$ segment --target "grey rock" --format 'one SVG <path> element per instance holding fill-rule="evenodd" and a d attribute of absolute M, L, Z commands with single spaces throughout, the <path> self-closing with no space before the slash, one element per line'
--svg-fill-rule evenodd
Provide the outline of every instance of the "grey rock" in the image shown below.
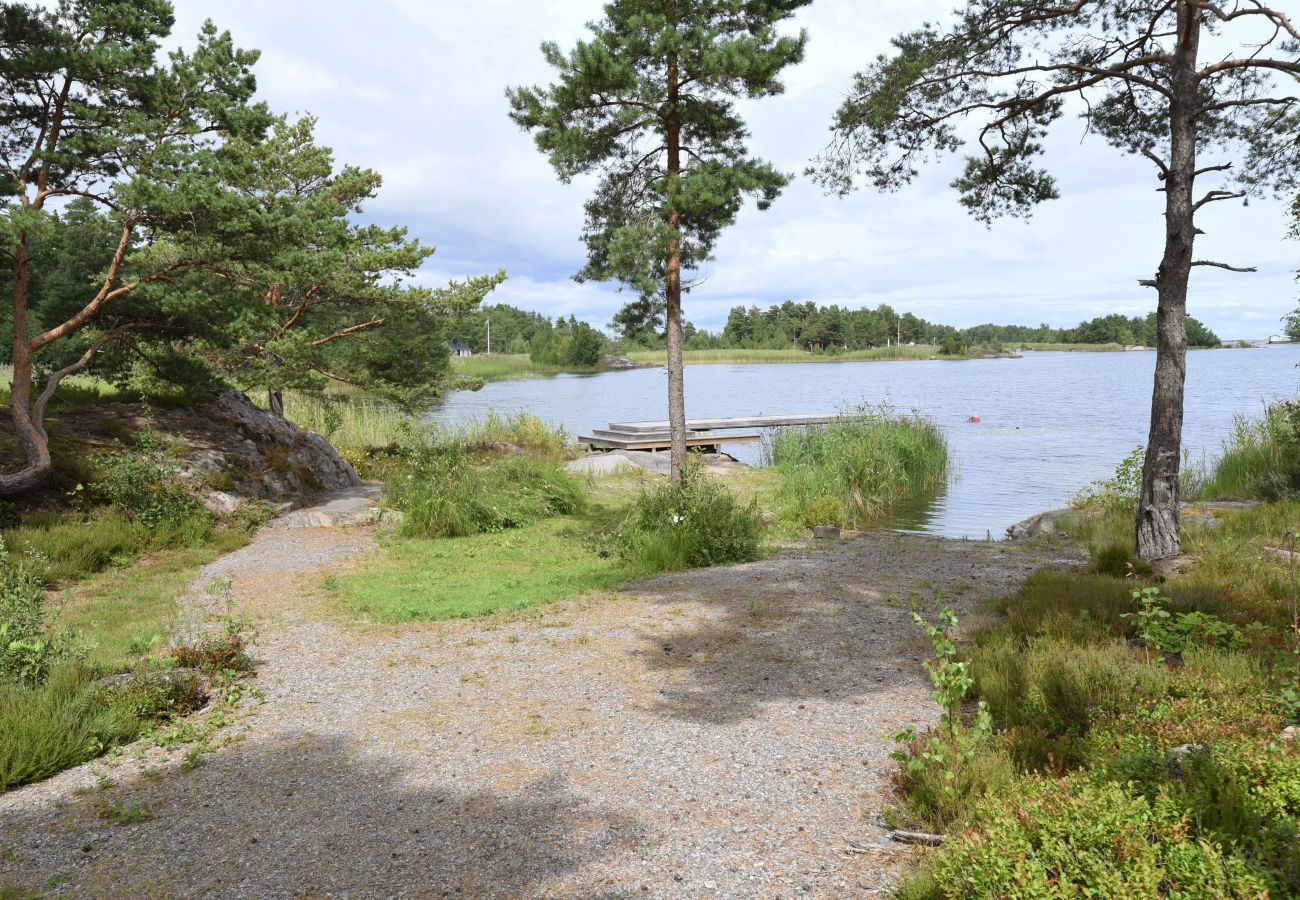
<path fill-rule="evenodd" d="M 243 506 L 246 501 L 234 494 L 218 490 L 213 490 L 206 493 L 203 497 L 203 503 L 206 508 L 213 512 L 227 514 L 233 513 Z"/>
<path fill-rule="evenodd" d="M 644 364 L 623 356 L 608 355 L 600 357 L 600 365 L 606 369 L 617 370 L 626 370 L 642 368 L 653 367 L 652 364 Z"/>
<path fill-rule="evenodd" d="M 1072 509 L 1066 508 L 1043 512 L 1008 527 L 1006 533 L 1009 539 L 1015 541 L 1029 540 L 1047 536 L 1056 536 L 1059 532 L 1059 522 L 1078 513 Z"/>
<path fill-rule="evenodd" d="M 353 467 L 322 437 L 254 405 L 247 396 L 235 390 L 225 390 L 212 401 L 190 410 L 163 410 L 155 414 L 159 428 L 181 438 L 191 450 L 182 468 L 184 478 L 214 485 L 205 500 L 212 510 L 233 511 L 230 497 L 292 502 L 298 506 L 321 494 L 359 486 L 362 481 Z M 229 483 L 217 484 L 217 477 Z"/>
<path fill-rule="evenodd" d="M 1165 754 L 1166 765 L 1174 778 L 1182 778 L 1185 774 L 1185 761 L 1191 757 L 1206 754 L 1209 748 L 1205 745 L 1188 743 L 1171 748 Z"/>
<path fill-rule="evenodd" d="M 631 460 L 619 454 L 611 453 L 603 453 L 588 456 L 567 462 L 564 467 L 568 471 L 573 474 L 598 476 L 615 474 L 626 471 L 635 471 L 640 467 Z"/>
<path fill-rule="evenodd" d="M 821 525 L 813 527 L 813 537 L 816 539 L 838 539 L 841 535 L 841 530 L 838 526 L 826 525 Z"/>

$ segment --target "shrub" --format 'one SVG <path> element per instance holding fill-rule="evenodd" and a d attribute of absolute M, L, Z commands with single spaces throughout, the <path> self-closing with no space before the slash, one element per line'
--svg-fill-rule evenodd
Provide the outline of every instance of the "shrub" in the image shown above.
<path fill-rule="evenodd" d="M 1120 462 L 1111 478 L 1095 482 L 1077 494 L 1072 503 L 1077 508 L 1092 508 L 1105 512 L 1130 511 L 1140 495 L 1145 457 L 1145 447 L 1139 446 Z"/>
<path fill-rule="evenodd" d="M 741 503 L 721 484 L 698 468 L 689 468 L 680 484 L 670 483 L 642 492 L 616 535 L 617 550 L 624 560 L 645 572 L 669 571 L 750 561 L 760 558 L 763 525 L 756 501 Z"/>
<path fill-rule="evenodd" d="M 947 443 L 935 424 L 918 417 L 896 417 L 890 410 L 861 408 L 851 416 L 820 426 L 780 429 L 775 433 L 768 452 L 781 477 L 778 497 L 787 518 L 804 525 L 848 524 L 856 527 L 883 516 L 901 502 L 939 487 L 947 473 Z M 841 522 L 817 521 L 829 517 L 839 518 Z"/>
<path fill-rule="evenodd" d="M 1243 897 L 1287 895 L 1279 879 L 1247 854 L 1198 834 L 1175 804 L 1130 796 L 1120 784 L 1093 784 L 1043 778 L 1025 778 L 1017 786 L 1015 797 L 989 797 L 978 803 L 970 821 L 978 824 L 953 838 L 933 856 L 923 881 L 905 895 L 950 898 L 1013 896 L 1032 900 L 1073 896 L 1112 897 Z M 930 893 L 919 893 L 923 884 Z"/>

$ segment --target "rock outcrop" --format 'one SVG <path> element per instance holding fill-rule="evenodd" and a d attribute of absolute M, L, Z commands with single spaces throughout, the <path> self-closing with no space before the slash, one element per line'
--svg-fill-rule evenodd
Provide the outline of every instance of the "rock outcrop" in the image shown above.
<path fill-rule="evenodd" d="M 301 428 L 266 410 L 258 408 L 241 391 L 225 390 L 212 401 L 190 409 L 162 410 L 155 414 L 157 428 L 184 441 L 191 451 L 181 467 L 184 473 L 207 486 L 208 504 L 228 512 L 244 498 L 299 504 L 326 492 L 361 485 L 361 480 L 355 469 L 321 436 Z"/>

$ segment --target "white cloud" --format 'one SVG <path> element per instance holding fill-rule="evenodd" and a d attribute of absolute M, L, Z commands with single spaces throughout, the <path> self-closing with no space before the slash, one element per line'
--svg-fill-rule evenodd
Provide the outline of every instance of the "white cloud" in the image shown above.
<path fill-rule="evenodd" d="M 340 160 L 376 168 L 385 176 L 384 192 L 367 212 L 374 220 L 403 224 L 438 249 L 427 276 L 462 276 L 506 268 L 513 277 L 492 299 L 605 324 L 624 299 L 609 286 L 577 285 L 568 277 L 583 265 L 582 208 L 590 184 L 559 185 L 545 160 L 506 116 L 505 86 L 544 82 L 550 75 L 537 47 L 544 39 L 570 46 L 602 11 L 598 0 L 475 0 L 381 0 L 364 6 L 332 0 L 307 5 L 246 0 L 177 0 L 178 36 L 188 39 L 206 17 L 233 31 L 237 43 L 264 51 L 257 68 L 261 95 L 277 110 L 314 113 L 321 140 L 333 146 Z M 1030 224 L 1006 220 L 987 229 L 968 218 L 947 186 L 959 166 L 954 160 L 938 165 L 898 195 L 857 194 L 845 201 L 828 198 L 800 178 L 766 214 L 748 208 L 723 238 L 703 284 L 688 298 L 687 316 L 700 325 L 718 327 L 734 303 L 772 303 L 788 298 L 855 305 L 886 302 L 932 319 L 963 325 L 986 321 L 1065 324 L 1110 311 L 1136 313 L 1154 307 L 1154 294 L 1136 283 L 1156 270 L 1161 247 L 1161 203 L 1148 163 L 1120 155 L 1067 120 L 1049 142 L 1049 167 L 1060 177 L 1063 199 L 1043 206 Z M 788 73 L 786 94 L 745 106 L 754 151 L 790 171 L 800 171 L 825 142 L 831 115 L 847 90 L 852 73 L 888 47 L 889 36 L 947 12 L 952 0 L 820 0 L 797 16 L 811 36 L 806 62 Z M 1260 268 L 1255 276 L 1200 269 L 1195 275 L 1190 310 L 1224 336 L 1264 336 L 1295 303 L 1296 245 L 1284 240 L 1286 222 L 1281 203 L 1262 202 L 1245 209 L 1224 204 L 1206 214 L 1198 255 Z"/>

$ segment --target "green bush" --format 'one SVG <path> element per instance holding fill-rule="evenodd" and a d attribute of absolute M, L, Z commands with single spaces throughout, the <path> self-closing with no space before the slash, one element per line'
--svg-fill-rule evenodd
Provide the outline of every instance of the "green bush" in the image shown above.
<path fill-rule="evenodd" d="M 587 503 L 585 487 L 556 462 L 516 454 L 479 462 L 456 446 L 429 445 L 412 452 L 387 484 L 388 498 L 405 515 L 401 527 L 403 535 L 419 537 L 451 537 L 501 531 L 553 516 L 584 512 Z"/>
<path fill-rule="evenodd" d="M 939 487 L 946 476 L 948 459 L 946 440 L 934 424 L 918 417 L 897 417 L 889 409 L 862 409 L 850 416 L 825 425 L 782 429 L 775 433 L 768 452 L 781 477 L 778 498 L 786 518 L 803 525 L 846 524 L 857 527 L 882 517 L 900 503 Z"/>
<path fill-rule="evenodd" d="M 0 539 L 0 683 L 33 686 L 43 683 L 51 668 L 73 654 L 69 642 L 61 636 L 48 634 L 44 602 L 46 568 L 45 561 L 39 554 L 29 553 L 19 556 L 8 552 Z"/>
<path fill-rule="evenodd" d="M 1077 494 L 1073 501 L 1074 507 L 1098 509 L 1104 512 L 1127 511 L 1133 509 L 1141 490 L 1146 449 L 1140 445 L 1119 463 L 1114 476 L 1094 483 Z"/>
<path fill-rule="evenodd" d="M 197 498 L 179 477 L 178 468 L 166 458 L 166 446 L 147 429 L 137 436 L 136 447 L 129 451 L 120 451 L 107 454 L 98 461 L 96 489 L 111 503 L 150 529 L 165 525 L 175 526 L 194 518 L 208 518 Z"/>
<path fill-rule="evenodd" d="M 757 560 L 761 554 L 762 519 L 755 501 L 743 504 L 713 477 L 696 468 L 690 468 L 680 484 L 668 483 L 643 492 L 637 499 L 630 513 L 615 536 L 619 555 L 634 567 L 647 572 L 669 571 Z"/>

